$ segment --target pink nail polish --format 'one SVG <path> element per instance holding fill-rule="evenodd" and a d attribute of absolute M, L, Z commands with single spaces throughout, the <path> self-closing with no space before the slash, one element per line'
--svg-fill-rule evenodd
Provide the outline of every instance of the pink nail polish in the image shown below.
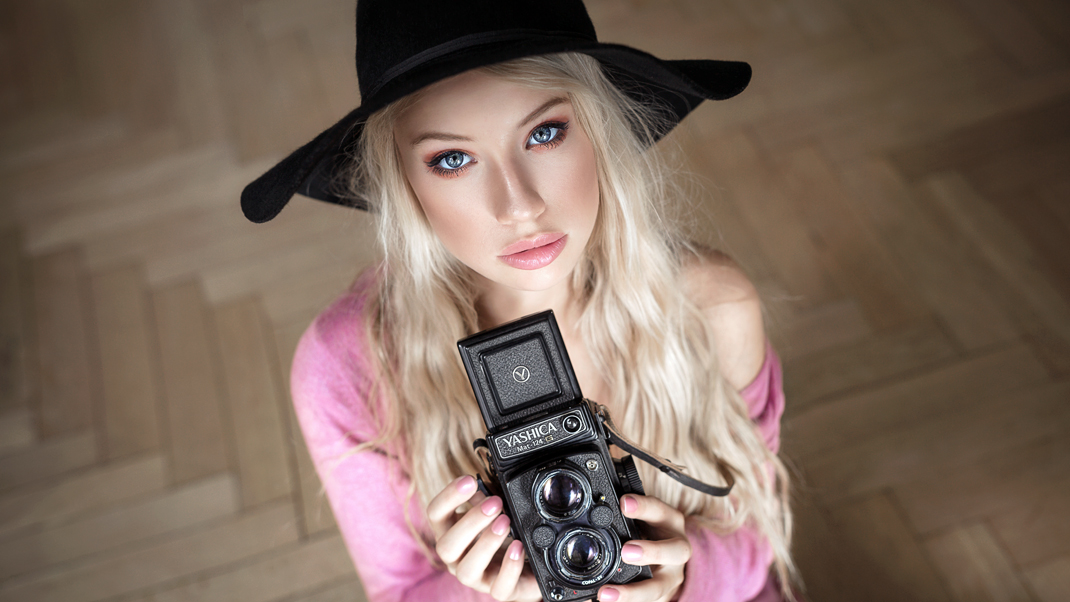
<path fill-rule="evenodd" d="M 466 495 L 474 492 L 476 487 L 475 479 L 471 475 L 466 475 L 460 478 L 456 483 L 456 487 L 459 492 Z"/>
<path fill-rule="evenodd" d="M 621 550 L 621 558 L 625 561 L 631 563 L 641 558 L 643 554 L 643 550 L 638 546 L 631 544 L 625 544 Z"/>
<path fill-rule="evenodd" d="M 493 496 L 486 499 L 480 506 L 483 513 L 488 516 L 493 516 L 502 510 L 502 501 L 498 496 Z"/>
<path fill-rule="evenodd" d="M 622 499 L 622 508 L 623 512 L 631 514 L 637 510 L 638 504 L 637 500 L 630 496 L 624 496 Z"/>
<path fill-rule="evenodd" d="M 498 535 L 503 535 L 508 532 L 510 522 L 509 517 L 503 514 L 496 518 L 492 524 L 491 527 L 492 532 Z"/>
<path fill-rule="evenodd" d="M 511 560 L 520 560 L 522 553 L 522 545 L 519 541 L 515 541 L 510 544 L 508 551 L 508 555 Z"/>
<path fill-rule="evenodd" d="M 619 599 L 620 594 L 619 591 L 614 588 L 608 587 L 604 587 L 601 591 L 599 595 L 599 600 L 602 602 L 614 602 Z"/>

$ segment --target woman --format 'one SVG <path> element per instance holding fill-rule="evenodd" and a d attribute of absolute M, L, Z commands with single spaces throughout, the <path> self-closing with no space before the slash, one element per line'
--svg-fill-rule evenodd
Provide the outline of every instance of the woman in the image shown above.
<path fill-rule="evenodd" d="M 292 385 L 298 417 L 347 544 L 371 600 L 541 599 L 519 542 L 508 543 L 509 522 L 498 497 L 482 498 L 473 477 L 481 467 L 470 446 L 485 430 L 454 344 L 463 337 L 537 311 L 553 309 L 585 395 L 607 405 L 621 430 L 645 447 L 686 466 L 696 479 L 718 483 L 718 458 L 731 465 L 737 486 L 725 501 L 689 489 L 653 470 L 639 466 L 648 496 L 629 494 L 620 501 L 624 514 L 648 525 L 647 539 L 626 543 L 621 552 L 626 563 L 651 566 L 653 579 L 599 589 L 599 600 L 749 600 L 764 590 L 772 563 L 784 583 L 791 570 L 786 472 L 775 454 L 782 398 L 777 357 L 766 344 L 757 297 L 750 283 L 726 258 L 687 244 L 662 214 L 681 198 L 652 144 L 704 98 L 723 99 L 740 92 L 750 77 L 745 64 L 713 61 L 668 62 L 627 47 L 599 43 L 579 1 L 544 2 L 535 7 L 469 2 L 460 17 L 428 1 L 360 1 L 356 26 L 362 106 L 247 188 L 242 200 L 247 216 L 261 222 L 277 214 L 295 191 L 373 210 L 385 259 L 320 316 L 303 338 L 295 356 Z"/>

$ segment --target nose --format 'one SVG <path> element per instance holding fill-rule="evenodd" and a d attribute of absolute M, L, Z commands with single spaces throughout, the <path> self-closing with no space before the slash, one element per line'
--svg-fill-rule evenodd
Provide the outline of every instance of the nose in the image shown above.
<path fill-rule="evenodd" d="M 505 226 L 534 220 L 545 210 L 546 205 L 536 185 L 536 176 L 517 161 L 504 160 L 499 166 L 495 177 L 496 181 L 491 191 L 494 201 L 494 211 L 497 221 Z"/>

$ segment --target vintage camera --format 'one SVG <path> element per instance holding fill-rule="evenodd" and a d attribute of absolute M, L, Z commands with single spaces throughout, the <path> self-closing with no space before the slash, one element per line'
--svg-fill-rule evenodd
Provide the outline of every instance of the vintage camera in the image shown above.
<path fill-rule="evenodd" d="M 484 493 L 500 495 L 511 521 L 514 538 L 522 542 L 545 599 L 556 602 L 588 599 L 596 596 L 599 587 L 607 583 L 620 584 L 651 577 L 650 567 L 633 566 L 621 561 L 622 544 L 640 535 L 633 521 L 623 516 L 618 501 L 624 493 L 644 494 L 632 455 L 616 461 L 607 448 L 611 439 L 605 409 L 583 398 L 552 311 L 545 311 L 472 336 L 457 343 L 488 432 L 485 440 L 477 440 L 476 449 L 486 449 L 491 479 L 479 484 Z"/>

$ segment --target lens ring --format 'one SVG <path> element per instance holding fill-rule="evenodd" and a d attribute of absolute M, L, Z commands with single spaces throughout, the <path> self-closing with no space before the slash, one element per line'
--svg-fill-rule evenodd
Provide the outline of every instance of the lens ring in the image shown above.
<path fill-rule="evenodd" d="M 585 587 L 596 587 L 607 581 L 612 575 L 620 561 L 619 552 L 619 541 L 611 531 L 597 530 L 584 527 L 567 530 L 560 538 L 554 547 L 552 556 L 548 554 L 548 565 L 557 576 L 571 585 Z"/>
<path fill-rule="evenodd" d="M 564 467 L 558 467 L 545 472 L 535 479 L 532 494 L 537 510 L 542 517 L 553 522 L 565 522 L 573 519 L 587 511 L 591 504 L 592 494 L 589 482 L 579 471 Z"/>

